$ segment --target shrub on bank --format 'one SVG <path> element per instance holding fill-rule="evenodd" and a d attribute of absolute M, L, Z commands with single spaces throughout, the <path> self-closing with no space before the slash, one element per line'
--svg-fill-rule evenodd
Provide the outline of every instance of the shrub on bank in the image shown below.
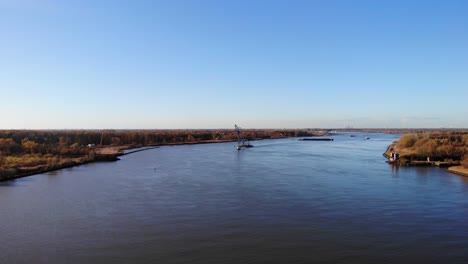
<path fill-rule="evenodd" d="M 465 154 L 465 155 L 462 161 L 461 160 L 461 164 L 464 168 L 468 169 L 468 154 Z"/>
<path fill-rule="evenodd" d="M 464 132 L 430 132 L 432 133 L 408 134 L 403 135 L 397 143 L 397 150 L 402 156 L 406 156 L 412 158 L 416 161 L 422 161 L 429 157 L 431 161 L 442 161 L 446 160 L 457 161 L 461 161 L 464 156 L 468 156 L 468 146 L 467 141 L 468 137 L 468 133 Z"/>
<path fill-rule="evenodd" d="M 411 147 L 416 143 L 417 139 L 417 137 L 410 133 L 403 135 L 400 139 L 398 143 L 398 147 L 401 148 L 407 148 Z"/>
<path fill-rule="evenodd" d="M 17 174 L 17 170 L 12 168 L 8 168 L 10 169 L 0 169 L 0 180 L 6 180 L 13 177 Z"/>

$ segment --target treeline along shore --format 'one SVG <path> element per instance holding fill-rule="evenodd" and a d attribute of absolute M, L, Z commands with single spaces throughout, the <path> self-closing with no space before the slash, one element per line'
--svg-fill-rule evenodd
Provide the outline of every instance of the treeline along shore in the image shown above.
<path fill-rule="evenodd" d="M 448 171 L 468 177 L 468 130 L 455 130 L 451 131 L 443 130 L 441 131 L 429 131 L 413 133 L 405 133 L 401 138 L 390 145 L 384 154 L 388 158 L 390 163 L 400 166 L 432 166 L 447 167 Z"/>
<path fill-rule="evenodd" d="M 221 129 L 215 130 L 0 130 L 0 182 L 26 176 L 97 161 L 115 161 L 127 149 L 168 145 L 215 143 L 237 141 L 237 136 L 235 130 Z M 250 140 L 269 139 L 293 137 L 318 136 L 325 135 L 325 131 L 309 129 L 245 129 L 243 133 L 244 138 Z"/>

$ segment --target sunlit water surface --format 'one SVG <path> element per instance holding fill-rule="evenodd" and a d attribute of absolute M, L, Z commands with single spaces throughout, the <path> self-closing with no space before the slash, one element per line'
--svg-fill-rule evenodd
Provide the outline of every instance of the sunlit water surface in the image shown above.
<path fill-rule="evenodd" d="M 345 133 L 333 136 L 336 141 L 326 142 L 298 141 L 294 139 L 267 140 L 252 142 L 256 147 L 240 151 L 235 150 L 232 143 L 163 147 L 123 156 L 121 161 L 110 163 L 95 163 L 0 184 L 0 263 L 468 263 L 468 178 L 453 175 L 437 168 L 392 168 L 382 155 L 388 145 L 399 136 L 383 134 L 356 134 L 356 138 Z"/>

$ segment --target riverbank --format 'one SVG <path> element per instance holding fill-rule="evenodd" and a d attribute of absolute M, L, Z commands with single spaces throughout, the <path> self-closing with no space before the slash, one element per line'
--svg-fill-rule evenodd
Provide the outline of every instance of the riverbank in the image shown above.
<path fill-rule="evenodd" d="M 118 161 L 120 156 L 127 155 L 134 153 L 148 150 L 158 148 L 162 146 L 194 145 L 199 144 L 208 144 L 232 142 L 236 142 L 236 140 L 205 140 L 207 141 L 188 142 L 162 143 L 150 146 L 132 145 L 99 147 L 92 147 L 94 154 L 91 158 L 87 157 L 71 158 L 63 158 L 63 161 L 53 165 L 54 166 L 46 165 L 24 166 L 0 171 L 0 182 L 5 181 L 13 180 L 38 174 L 50 172 L 82 165 L 94 162 L 109 162 Z M 263 139 L 255 139 L 259 141 Z"/>
<path fill-rule="evenodd" d="M 447 171 L 455 174 L 463 176 L 468 177 L 468 169 L 463 167 L 464 166 L 452 166 L 447 169 Z"/>
<path fill-rule="evenodd" d="M 3 165 L 14 160 L 14 164 L 20 164 L 16 166 L 4 167 L 0 166 L 0 181 L 7 181 L 34 175 L 58 170 L 95 162 L 110 162 L 119 160 L 119 156 L 125 155 L 156 148 L 163 146 L 191 145 L 200 144 L 208 144 L 232 142 L 236 142 L 238 140 L 233 138 L 225 139 L 215 139 L 197 140 L 189 137 L 191 141 L 162 142 L 147 144 L 131 144 L 108 146 L 96 146 L 92 143 L 87 146 L 76 146 L 76 143 L 70 147 L 66 148 L 62 146 L 64 153 L 70 153 L 65 155 L 49 154 L 23 154 L 8 156 L 4 157 L 0 156 L 0 165 Z M 295 137 L 295 134 L 289 133 L 279 134 L 275 133 L 266 137 L 250 137 L 251 140 L 275 139 Z M 326 135 L 326 131 L 315 131 L 311 132 L 307 132 L 306 136 L 321 136 Z M 2 163 L 2 159 L 8 161 Z M 305 134 L 301 132 L 296 134 Z"/>
<path fill-rule="evenodd" d="M 0 171 L 0 181 L 7 181 L 39 174 L 73 167 L 95 162 L 110 162 L 119 160 L 119 156 L 125 155 L 160 147 L 158 146 L 151 146 L 141 149 L 141 146 L 112 146 L 110 147 L 97 147 L 93 149 L 94 153 L 91 155 L 73 158 L 62 158 L 56 163 L 52 164 L 44 164 L 32 166 L 23 166 L 15 168 L 12 168 Z M 133 151 L 124 152 L 124 150 L 130 150 L 132 149 L 136 149 Z"/>
<path fill-rule="evenodd" d="M 388 159 L 388 163 L 398 166 L 431 166 L 447 168 L 447 171 L 453 173 L 464 176 L 468 176 L 468 133 L 465 131 L 446 131 L 442 132 L 438 132 L 411 134 L 405 134 L 398 140 L 389 145 L 387 149 L 383 155 Z"/>

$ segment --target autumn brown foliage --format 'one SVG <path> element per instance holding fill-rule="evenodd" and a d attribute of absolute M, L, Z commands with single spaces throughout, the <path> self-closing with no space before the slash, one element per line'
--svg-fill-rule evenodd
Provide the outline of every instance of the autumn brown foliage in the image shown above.
<path fill-rule="evenodd" d="M 402 136 L 397 144 L 400 151 L 404 153 L 408 153 L 415 158 L 426 159 L 424 158 L 429 157 L 433 160 L 438 160 L 442 161 L 447 160 L 456 160 L 460 161 L 468 152 L 468 132 L 458 131 L 456 132 L 442 131 L 440 132 L 431 132 L 415 134 L 406 134 Z"/>
<path fill-rule="evenodd" d="M 461 160 L 461 164 L 464 168 L 468 169 L 468 154 L 465 154 L 465 155 L 462 161 Z"/>
<path fill-rule="evenodd" d="M 410 133 L 406 133 L 408 134 L 403 135 L 400 139 L 398 143 L 398 147 L 402 148 L 406 148 L 411 147 L 416 143 L 417 139 L 418 138 L 414 135 Z"/>

